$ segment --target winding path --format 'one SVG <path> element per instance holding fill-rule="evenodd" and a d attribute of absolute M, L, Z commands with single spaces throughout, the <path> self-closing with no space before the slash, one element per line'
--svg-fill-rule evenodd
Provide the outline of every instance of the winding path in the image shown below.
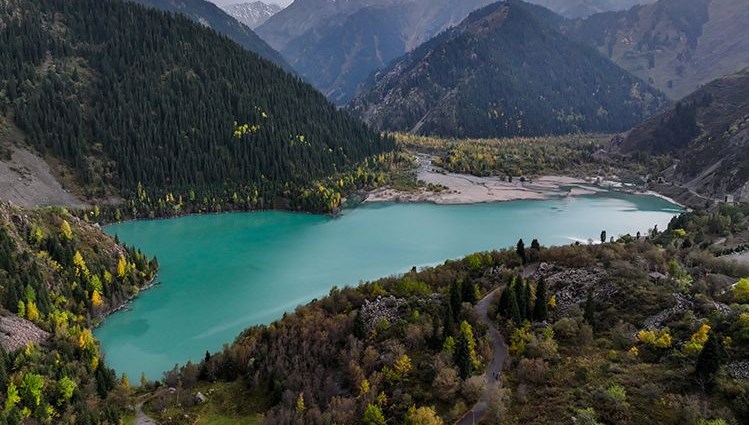
<path fill-rule="evenodd" d="M 480 321 L 487 325 L 489 338 L 492 345 L 493 357 L 484 374 L 486 382 L 486 386 L 480 399 L 463 417 L 456 421 L 455 425 L 472 425 L 478 423 L 485 415 L 488 409 L 488 404 L 491 390 L 494 386 L 499 384 L 500 381 L 494 377 L 496 373 L 501 373 L 505 361 L 508 355 L 508 348 L 501 333 L 498 331 L 493 322 L 488 316 L 488 309 L 494 297 L 500 291 L 499 287 L 488 294 L 478 302 L 475 308 Z"/>
<path fill-rule="evenodd" d="M 142 408 L 144 401 L 139 401 L 136 405 L 135 411 L 136 409 L 135 425 L 157 425 L 157 422 L 145 414 Z"/>

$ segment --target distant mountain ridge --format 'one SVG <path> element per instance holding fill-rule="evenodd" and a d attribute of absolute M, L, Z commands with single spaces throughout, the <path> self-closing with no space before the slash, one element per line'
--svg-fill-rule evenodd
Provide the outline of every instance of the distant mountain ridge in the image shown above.
<path fill-rule="evenodd" d="M 252 29 L 254 29 L 266 21 L 272 16 L 282 10 L 282 7 L 276 4 L 269 3 L 265 3 L 261 1 L 251 2 L 241 3 L 223 6 L 222 9 L 239 21 Z"/>
<path fill-rule="evenodd" d="M 351 111 L 378 129 L 459 137 L 483 137 L 556 134 L 560 133 L 621 131 L 631 127 L 659 109 L 665 103 L 665 96 L 624 71 L 592 49 L 569 40 L 554 28 L 561 18 L 546 9 L 525 3 L 513 1 L 493 4 L 473 13 L 456 27 L 441 34 L 410 53 L 395 61 L 369 81 L 367 90 L 350 104 Z"/>
<path fill-rule="evenodd" d="M 129 0 L 143 5 L 164 11 L 184 14 L 191 19 L 228 37 L 241 46 L 276 64 L 288 72 L 293 72 L 293 69 L 282 56 L 248 27 L 229 15 L 213 3 L 205 0 Z"/>
<path fill-rule="evenodd" d="M 694 91 L 700 86 L 724 75 L 738 71 L 749 65 L 749 31 L 746 26 L 749 21 L 749 3 L 745 0 L 660 0 L 651 4 L 636 6 L 626 11 L 597 14 L 585 19 L 570 21 L 564 24 L 563 32 L 571 37 L 594 47 L 625 69 L 663 91 L 673 99 L 679 99 Z"/>
<path fill-rule="evenodd" d="M 345 1 L 323 0 L 298 0 L 272 17 L 257 29 L 259 35 L 280 52 L 299 73 L 336 103 L 345 104 L 354 97 L 360 84 L 374 71 L 385 66 L 392 60 L 412 50 L 444 30 L 459 23 L 471 12 L 492 2 L 494 0 L 351 0 Z"/>
<path fill-rule="evenodd" d="M 678 159 L 678 163 L 666 173 L 669 179 L 701 194 L 713 197 L 721 197 L 728 194 L 749 203 L 749 67 L 741 71 L 713 81 L 678 102 L 672 107 L 648 120 L 625 135 L 614 140 L 611 146 L 615 152 L 637 155 L 645 152 L 657 155 L 668 154 Z"/>
<path fill-rule="evenodd" d="M 656 0 L 527 0 L 531 3 L 545 7 L 567 18 L 577 18 L 590 16 L 599 13 L 613 11 L 626 10 L 636 5 L 651 3 Z"/>

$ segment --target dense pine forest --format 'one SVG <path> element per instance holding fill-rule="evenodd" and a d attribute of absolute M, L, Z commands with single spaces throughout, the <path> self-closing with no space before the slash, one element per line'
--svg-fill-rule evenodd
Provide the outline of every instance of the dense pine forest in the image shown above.
<path fill-rule="evenodd" d="M 206 0 L 130 0 L 143 5 L 175 13 L 181 13 L 200 23 L 209 27 L 226 36 L 241 46 L 276 64 L 288 72 L 293 73 L 293 69 L 284 59 L 281 54 L 272 48 L 248 27 L 238 21 L 214 4 Z"/>
<path fill-rule="evenodd" d="M 374 133 L 327 102 L 315 89 L 212 31 L 181 16 L 168 14 L 117 0 L 74 0 L 61 2 L 50 0 L 14 0 L 0 4 L 0 61 L 8 66 L 0 68 L 0 111 L 15 120 L 35 150 L 60 162 L 61 167 L 73 173 L 89 198 L 122 197 L 133 200 L 142 189 L 155 199 L 167 196 L 204 199 L 223 204 L 237 193 L 255 196 L 258 207 L 268 208 L 295 189 L 308 186 L 313 180 L 349 170 L 355 163 L 393 148 L 393 142 Z"/>
<path fill-rule="evenodd" d="M 127 249 L 101 232 L 99 228 L 81 221 L 61 208 L 48 208 L 31 211 L 18 209 L 0 202 L 0 326 L 2 333 L 0 340 L 0 397 L 4 406 L 0 411 L 0 424 L 32 423 L 117 424 L 130 402 L 127 378 L 120 379 L 107 367 L 90 327 L 135 295 L 153 279 L 157 264 L 135 249 Z"/>

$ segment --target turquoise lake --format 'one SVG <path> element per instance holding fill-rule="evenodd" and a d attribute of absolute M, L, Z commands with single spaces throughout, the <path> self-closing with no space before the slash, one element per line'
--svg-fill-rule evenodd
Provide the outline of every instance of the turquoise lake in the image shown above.
<path fill-rule="evenodd" d="M 182 217 L 177 219 L 127 222 L 107 227 L 105 231 L 159 259 L 160 265 L 157 286 L 141 294 L 127 309 L 111 315 L 95 332 L 102 344 L 109 366 L 135 380 L 144 372 L 151 379 L 160 379 L 164 371 L 190 360 L 201 360 L 206 350 L 217 351 L 250 325 L 271 322 L 299 305 L 326 294 L 335 285 L 342 286 L 406 271 L 412 267 L 433 265 L 477 251 L 513 246 L 521 236 L 528 244 L 535 237 L 544 245 L 570 244 L 576 241 L 598 240 L 603 229 L 611 236 L 648 230 L 655 225 L 663 229 L 680 208 L 660 198 L 607 192 L 590 196 L 549 200 L 466 205 L 398 204 L 369 204 L 345 211 L 338 217 L 280 212 L 241 213 Z"/>

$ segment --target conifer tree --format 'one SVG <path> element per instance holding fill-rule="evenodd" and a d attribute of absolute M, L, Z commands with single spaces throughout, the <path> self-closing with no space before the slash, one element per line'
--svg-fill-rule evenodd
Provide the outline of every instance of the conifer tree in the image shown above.
<path fill-rule="evenodd" d="M 536 290 L 536 298 L 534 308 L 533 316 L 534 320 L 539 321 L 546 321 L 548 313 L 547 306 L 546 293 L 546 289 L 545 280 L 542 278 L 539 279 Z"/>
<path fill-rule="evenodd" d="M 530 297 L 529 294 L 529 289 L 522 277 L 518 277 L 515 289 L 515 296 L 519 311 L 521 321 L 527 319 L 529 310 L 528 305 Z"/>
<path fill-rule="evenodd" d="M 590 289 L 587 294 L 586 303 L 585 301 L 584 318 L 585 320 L 590 326 L 595 327 L 595 302 L 592 289 Z"/>
<path fill-rule="evenodd" d="M 457 322 L 459 318 L 462 307 L 462 295 L 461 286 L 462 286 L 460 282 L 453 282 L 450 288 L 450 306 L 452 311 L 453 317 L 453 321 Z"/>
<path fill-rule="evenodd" d="M 507 317 L 510 306 L 510 297 L 512 296 L 511 285 L 507 285 L 502 291 L 500 297 L 498 308 L 498 312 L 500 316 Z"/>
<path fill-rule="evenodd" d="M 523 239 L 520 239 L 517 244 L 516 247 L 516 251 L 517 255 L 521 258 L 523 264 L 527 264 L 527 259 L 526 255 L 525 246 Z"/>
<path fill-rule="evenodd" d="M 517 296 L 510 296 L 510 302 L 508 318 L 510 318 L 516 326 L 520 325 L 523 320 L 517 300 Z"/>
<path fill-rule="evenodd" d="M 695 371 L 700 382 L 704 385 L 706 389 L 711 389 L 714 384 L 715 376 L 719 370 L 725 358 L 725 353 L 719 336 L 714 332 L 710 332 L 707 340 L 697 360 Z"/>
<path fill-rule="evenodd" d="M 476 285 L 471 283 L 463 281 L 461 286 L 462 296 L 462 302 L 466 302 L 471 304 L 475 304 L 477 300 L 476 293 Z"/>
<path fill-rule="evenodd" d="M 354 318 L 353 327 L 353 333 L 356 338 L 362 340 L 366 338 L 366 331 L 364 322 L 363 318 L 361 314 L 361 310 L 358 310 Z"/>
<path fill-rule="evenodd" d="M 461 379 L 465 380 L 473 373 L 473 360 L 472 345 L 474 344 L 472 332 L 470 332 L 470 325 L 468 325 L 469 330 L 463 325 L 461 325 L 461 331 L 456 342 L 455 357 L 455 362 L 458 368 Z M 468 324 L 464 322 L 466 326 Z"/>

